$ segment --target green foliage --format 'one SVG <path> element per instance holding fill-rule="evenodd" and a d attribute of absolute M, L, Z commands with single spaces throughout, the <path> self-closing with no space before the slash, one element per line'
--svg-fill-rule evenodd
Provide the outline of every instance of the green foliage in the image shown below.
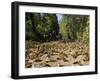
<path fill-rule="evenodd" d="M 62 35 L 62 39 L 65 41 L 73 41 L 84 42 L 85 43 L 89 41 L 89 16 L 83 15 L 64 15 L 62 21 L 60 23 L 60 34 Z"/>
<path fill-rule="evenodd" d="M 62 19 L 58 23 L 57 14 L 40 13 L 26 13 L 26 40 L 32 40 L 42 42 L 56 40 L 58 40 L 58 37 L 61 36 L 60 39 L 61 40 L 62 40 L 66 42 L 71 41 L 69 42 L 76 41 L 86 43 L 90 42 L 89 41 L 89 16 L 85 15 L 74 15 L 66 14 L 62 14 Z"/>
<path fill-rule="evenodd" d="M 26 40 L 31 40 L 33 34 L 32 33 L 32 27 L 31 20 L 27 20 L 26 23 L 26 31 L 27 29 L 26 34 Z"/>
<path fill-rule="evenodd" d="M 29 39 L 41 41 L 48 41 L 50 38 L 50 40 L 54 38 L 55 39 L 58 32 L 59 28 L 57 20 L 57 18 L 56 14 L 48 14 L 46 13 L 42 14 L 42 17 L 40 13 L 27 13 L 26 16 L 26 39 Z"/>
<path fill-rule="evenodd" d="M 60 24 L 60 32 L 62 36 L 62 39 L 66 41 L 75 41 L 77 36 L 76 33 L 77 35 L 78 28 L 77 24 L 74 19 L 75 16 L 73 15 L 65 15 L 64 14 L 63 19 Z"/>
<path fill-rule="evenodd" d="M 48 37 L 46 38 L 51 40 L 54 39 L 52 40 L 56 39 L 56 35 L 58 34 L 59 28 L 56 14 L 44 14 L 43 21 L 44 26 L 43 24 L 44 30 L 44 36 Z"/>
<path fill-rule="evenodd" d="M 83 42 L 88 44 L 89 42 L 89 23 L 90 25 L 89 21 L 89 17 L 86 17 L 86 24 L 85 31 L 83 33 Z"/>
<path fill-rule="evenodd" d="M 68 36 L 70 32 L 70 29 L 68 23 L 69 25 L 67 16 L 64 16 L 63 19 L 60 24 L 60 34 L 62 35 L 62 39 L 65 41 L 69 40 L 68 39 Z"/>
<path fill-rule="evenodd" d="M 48 15 L 44 15 L 43 18 L 43 20 L 37 25 L 36 29 L 39 34 L 44 38 L 48 37 L 49 33 L 52 29 L 51 25 L 52 23 L 52 22 L 49 16 Z"/>

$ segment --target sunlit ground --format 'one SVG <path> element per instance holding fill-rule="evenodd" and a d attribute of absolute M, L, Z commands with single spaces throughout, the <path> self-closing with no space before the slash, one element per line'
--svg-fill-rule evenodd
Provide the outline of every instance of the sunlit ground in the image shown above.
<path fill-rule="evenodd" d="M 26 41 L 26 45 L 25 60 L 25 67 L 28 68 L 35 68 L 50 67 L 62 67 L 67 66 L 65 67 L 70 66 L 81 66 L 88 65 L 89 63 L 89 47 L 88 45 L 77 42 L 69 42 L 55 41 L 42 43 L 29 41 Z"/>

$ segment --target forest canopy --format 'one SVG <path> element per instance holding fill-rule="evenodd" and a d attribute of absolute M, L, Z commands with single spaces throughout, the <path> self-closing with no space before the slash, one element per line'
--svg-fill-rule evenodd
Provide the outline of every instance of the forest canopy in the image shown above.
<path fill-rule="evenodd" d="M 25 17 L 26 20 L 25 21 L 26 26 L 25 24 L 26 28 L 26 40 L 30 40 L 40 42 L 47 42 L 52 41 L 61 40 L 65 42 L 76 42 L 76 41 L 84 43 L 88 43 L 89 41 L 89 15 L 80 15 L 74 14 L 76 15 L 68 14 L 61 14 L 45 13 L 31 13 L 27 12 L 25 15 L 26 19 Z"/>

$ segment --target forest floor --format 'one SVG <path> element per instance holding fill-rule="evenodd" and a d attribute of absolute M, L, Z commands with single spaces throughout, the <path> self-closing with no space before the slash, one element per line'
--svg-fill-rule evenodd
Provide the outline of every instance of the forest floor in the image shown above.
<path fill-rule="evenodd" d="M 89 63 L 89 47 L 88 45 L 77 42 L 66 42 L 66 43 L 59 41 L 55 41 L 42 43 L 32 42 L 26 41 L 26 45 L 25 58 L 25 67 L 28 68 L 34 68 L 32 67 L 36 68 L 49 67 L 56 67 L 71 66 L 77 66 L 88 65 Z"/>

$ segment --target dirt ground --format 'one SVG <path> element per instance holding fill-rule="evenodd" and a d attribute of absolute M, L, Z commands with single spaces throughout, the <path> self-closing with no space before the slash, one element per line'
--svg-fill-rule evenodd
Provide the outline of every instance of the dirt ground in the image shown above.
<path fill-rule="evenodd" d="M 32 43 L 26 42 L 25 60 L 25 67 L 28 68 L 35 68 L 50 67 L 56 67 L 71 66 L 79 66 L 88 65 L 89 63 L 89 47 L 88 45 L 76 42 L 66 42 L 66 43 L 59 41 L 51 41 L 53 42 L 39 43 Z"/>

